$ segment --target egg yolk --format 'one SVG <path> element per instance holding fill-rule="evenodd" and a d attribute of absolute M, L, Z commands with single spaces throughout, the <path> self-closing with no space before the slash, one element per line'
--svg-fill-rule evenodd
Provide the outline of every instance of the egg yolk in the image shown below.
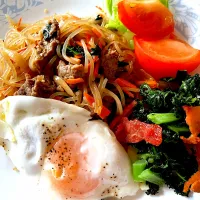
<path fill-rule="evenodd" d="M 59 138 L 58 140 L 50 151 L 47 156 L 48 159 L 52 165 L 52 172 L 49 176 L 53 189 L 58 192 L 65 197 L 73 197 L 75 198 L 80 197 L 84 197 L 90 194 L 94 190 L 96 189 L 99 184 L 99 178 L 92 172 L 92 168 L 91 163 L 88 162 L 88 157 L 89 151 L 87 148 L 86 150 L 81 147 L 87 142 L 85 138 L 79 133 L 70 133 L 72 134 L 67 134 Z"/>

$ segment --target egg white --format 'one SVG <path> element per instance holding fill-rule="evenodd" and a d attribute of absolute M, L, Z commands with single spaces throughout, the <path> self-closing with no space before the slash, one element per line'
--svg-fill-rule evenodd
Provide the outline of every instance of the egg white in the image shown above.
<path fill-rule="evenodd" d="M 89 200 L 102 199 L 108 197 L 114 197 L 121 198 L 125 196 L 130 196 L 136 194 L 139 185 L 133 182 L 131 171 L 131 165 L 128 156 L 106 124 L 99 120 L 90 121 L 90 112 L 79 107 L 54 100 L 23 96 L 13 96 L 5 99 L 0 102 L 0 111 L 1 115 L 0 128 L 0 141 L 14 165 L 20 172 L 22 174 L 37 180 L 37 184 L 40 191 L 39 199 L 46 199 L 63 200 L 68 198 L 76 200 L 81 199 Z M 80 198 L 65 197 L 53 188 L 51 183 L 46 173 L 51 173 L 52 167 L 47 158 L 46 157 L 47 152 L 52 148 L 58 138 L 63 135 L 70 133 L 81 133 L 87 141 L 81 148 L 81 151 L 89 150 L 88 162 L 90 166 L 93 175 L 99 177 L 101 181 L 97 188 L 87 195 Z"/>

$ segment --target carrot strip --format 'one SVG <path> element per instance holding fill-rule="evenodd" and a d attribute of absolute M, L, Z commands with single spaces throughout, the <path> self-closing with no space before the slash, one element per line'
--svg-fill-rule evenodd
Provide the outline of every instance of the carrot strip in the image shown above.
<path fill-rule="evenodd" d="M 67 84 L 77 84 L 85 82 L 84 81 L 84 79 L 82 78 L 77 78 L 75 79 L 68 79 L 66 80 Z"/>
<path fill-rule="evenodd" d="M 82 58 L 83 56 L 80 54 L 78 55 L 73 56 L 78 59 Z"/>
<path fill-rule="evenodd" d="M 86 43 L 90 43 L 89 42 L 91 38 L 91 35 L 90 34 L 86 34 Z"/>
<path fill-rule="evenodd" d="M 20 53 L 26 50 L 28 48 L 26 47 L 20 49 L 16 52 Z"/>
<path fill-rule="evenodd" d="M 102 35 L 97 29 L 93 28 L 92 29 L 93 33 L 99 38 L 103 36 Z"/>
<path fill-rule="evenodd" d="M 111 111 L 107 108 L 104 106 L 103 105 L 101 112 L 99 116 L 100 117 L 103 119 L 105 119 L 109 114 L 110 116 Z M 92 106 L 93 106 L 94 101 L 95 102 L 94 98 L 87 93 L 84 92 L 84 96 L 91 107 Z"/>
<path fill-rule="evenodd" d="M 137 88 L 136 86 L 128 81 L 125 80 L 121 78 L 117 78 L 115 81 L 120 87 L 124 87 Z"/>
<path fill-rule="evenodd" d="M 116 126 L 120 121 L 123 117 L 127 117 L 131 114 L 132 110 L 137 104 L 137 103 L 135 100 L 133 101 L 124 108 L 123 113 L 124 114 L 116 116 L 110 124 L 109 127 L 110 125 L 111 130 L 115 130 L 114 129 Z"/>
<path fill-rule="evenodd" d="M 95 62 L 99 61 L 99 57 L 97 56 L 93 56 L 93 58 L 94 62 Z"/>
<path fill-rule="evenodd" d="M 183 192 L 187 193 L 189 190 L 190 186 L 194 184 L 194 183 L 199 181 L 200 179 L 200 171 L 197 172 L 193 175 L 191 177 L 186 183 L 185 181 Z"/>
<path fill-rule="evenodd" d="M 182 140 L 186 143 L 192 144 L 196 144 L 200 143 L 200 137 L 198 137 L 198 136 L 200 132 L 200 117 L 199 119 L 200 113 L 200 106 L 193 107 L 187 106 L 183 106 L 183 108 L 186 113 L 186 123 L 188 124 L 191 134 L 189 138 L 181 137 Z"/>
<path fill-rule="evenodd" d="M 197 193 L 200 193 L 200 180 L 198 181 L 197 181 L 194 183 L 192 185 L 190 190 Z"/>
<path fill-rule="evenodd" d="M 97 61 L 96 63 L 95 61 L 94 70 L 94 76 L 97 77 L 99 72 L 100 62 L 101 61 Z"/>
<path fill-rule="evenodd" d="M 134 98 L 134 94 L 127 90 L 122 88 L 122 89 L 124 92 L 125 93 L 131 98 Z"/>
<path fill-rule="evenodd" d="M 84 96 L 89 104 L 91 106 L 92 106 L 94 102 L 94 98 L 88 94 L 89 93 L 84 92 Z"/>
<path fill-rule="evenodd" d="M 76 44 L 82 47 L 82 43 L 80 41 L 76 41 Z"/>
<path fill-rule="evenodd" d="M 17 25 L 17 29 L 19 32 L 20 28 L 22 22 L 22 18 L 20 18 Z"/>
<path fill-rule="evenodd" d="M 95 7 L 101 11 L 103 11 L 103 9 L 99 6 L 97 6 Z"/>
<path fill-rule="evenodd" d="M 152 89 L 157 88 L 158 88 L 158 83 L 154 80 L 146 80 L 142 81 L 137 81 L 136 83 L 137 85 L 141 85 L 145 83 L 149 85 Z"/>

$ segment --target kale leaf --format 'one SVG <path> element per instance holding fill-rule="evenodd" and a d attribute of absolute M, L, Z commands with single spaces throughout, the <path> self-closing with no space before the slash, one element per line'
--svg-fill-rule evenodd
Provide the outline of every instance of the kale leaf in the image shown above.
<path fill-rule="evenodd" d="M 143 100 L 149 107 L 152 112 L 169 112 L 173 106 L 172 103 L 172 99 L 174 98 L 175 94 L 174 92 L 170 91 L 163 91 L 156 89 L 152 89 L 146 84 L 142 84 L 140 88 L 140 93 L 142 97 L 143 95 Z"/>
<path fill-rule="evenodd" d="M 140 88 L 140 93 L 143 98 L 143 100 L 148 106 L 152 113 L 153 112 L 175 112 L 179 113 L 179 111 L 181 115 L 183 114 L 182 110 L 182 106 L 186 105 L 191 106 L 196 106 L 200 105 L 200 78 L 199 74 L 197 74 L 193 76 L 188 75 L 181 83 L 180 88 L 176 91 L 174 91 L 170 89 L 164 90 L 163 91 L 158 89 L 151 89 L 147 84 L 143 84 Z"/>
<path fill-rule="evenodd" d="M 82 47 L 77 45 L 78 46 L 68 46 L 66 50 L 66 55 L 70 57 L 74 57 L 76 55 L 82 55 L 84 57 L 85 56 L 84 51 Z"/>
<path fill-rule="evenodd" d="M 95 19 L 95 21 L 102 20 L 103 18 L 99 13 Z"/>
<path fill-rule="evenodd" d="M 149 188 L 146 192 L 147 195 L 156 195 L 159 191 L 159 186 L 155 184 L 148 182 L 145 183 L 149 186 Z"/>
<path fill-rule="evenodd" d="M 148 163 L 147 168 L 150 168 L 152 172 L 158 173 L 160 177 L 164 179 L 165 183 L 168 187 L 173 189 L 176 193 L 187 197 L 188 193 L 183 193 L 183 189 L 185 181 L 189 179 L 198 169 L 198 165 L 194 154 L 190 155 L 186 149 L 181 139 L 177 138 L 176 143 L 168 141 L 167 143 L 164 139 L 162 144 L 158 147 L 153 146 L 153 145 L 142 142 L 136 144 L 132 144 L 138 151 L 139 156 L 143 159 L 146 159 Z M 154 195 L 155 193 L 155 188 L 152 190 L 150 190 L 146 193 Z"/>
<path fill-rule="evenodd" d="M 141 85 L 140 89 L 140 93 L 143 99 L 139 100 L 130 118 L 131 119 L 138 119 L 141 121 L 148 123 L 153 123 L 147 119 L 148 114 L 156 113 L 161 114 L 173 113 L 177 116 L 182 116 L 178 121 L 164 124 L 161 124 L 162 130 L 163 141 L 160 146 L 156 147 L 143 141 L 136 144 L 130 144 L 137 149 L 140 159 L 145 159 L 148 163 L 145 169 L 150 169 L 151 171 L 156 173 L 163 179 L 168 187 L 173 189 L 176 193 L 184 196 L 188 196 L 188 193 L 183 193 L 184 184 L 198 169 L 198 164 L 196 160 L 195 153 L 191 148 L 190 154 L 187 150 L 183 142 L 180 138 L 180 136 L 188 137 L 191 134 L 185 120 L 185 113 L 182 106 L 186 105 L 191 106 L 200 106 L 200 76 L 197 74 L 192 76 L 180 71 L 176 78 L 172 78 L 162 79 L 168 83 L 172 82 L 179 86 L 174 89 L 169 87 L 164 90 L 156 89 L 152 89 L 146 84 Z M 153 184 L 147 183 L 149 186 L 149 190 L 145 193 L 154 195 L 158 192 L 159 188 Z"/>
<path fill-rule="evenodd" d="M 95 55 L 100 56 L 101 54 L 101 49 L 97 44 L 95 48 L 91 48 L 91 52 L 90 53 L 91 55 Z"/>
<path fill-rule="evenodd" d="M 52 24 L 50 23 L 48 23 L 43 30 L 43 37 L 45 41 L 49 41 L 53 38 L 56 38 L 58 33 L 57 34 L 57 30 L 56 30 L 50 34 L 52 28 Z"/>

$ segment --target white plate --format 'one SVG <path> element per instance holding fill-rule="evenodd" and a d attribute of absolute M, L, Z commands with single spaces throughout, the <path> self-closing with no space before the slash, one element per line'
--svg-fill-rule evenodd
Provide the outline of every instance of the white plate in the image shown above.
<path fill-rule="evenodd" d="M 19 17 L 23 17 L 23 20 L 27 22 L 32 22 L 40 19 L 48 15 L 52 15 L 55 13 L 65 13 L 69 11 L 79 16 L 91 16 L 97 12 L 96 6 L 102 6 L 102 0 L 0 0 L 0 37 L 4 37 L 5 34 L 8 29 L 8 24 L 5 18 L 5 14 L 9 14 L 12 18 L 17 20 Z M 199 15 L 200 5 L 199 0 L 170 0 L 170 8 L 174 14 L 176 23 L 176 29 L 189 43 L 195 47 L 200 49 L 200 13 Z M 17 172 L 13 170 L 12 164 L 5 154 L 2 148 L 0 146 L 0 200 L 36 200 L 35 194 L 29 184 L 23 182 L 21 178 Z M 141 193 L 134 197 L 124 198 L 127 200 L 152 200 L 150 199 L 167 200 L 171 199 L 174 200 L 184 200 L 188 199 L 177 195 L 171 190 L 165 188 L 157 195 L 151 197 Z M 188 200 L 195 200 L 200 199 L 200 195 L 194 194 Z M 45 9 L 49 10 L 48 14 L 43 13 Z"/>

